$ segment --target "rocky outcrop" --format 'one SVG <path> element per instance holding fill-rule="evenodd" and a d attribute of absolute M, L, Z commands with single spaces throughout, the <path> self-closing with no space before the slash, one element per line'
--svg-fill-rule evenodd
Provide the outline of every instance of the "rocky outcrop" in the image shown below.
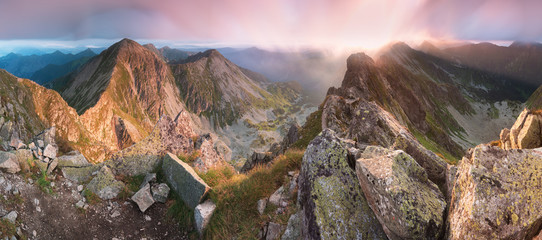
<path fill-rule="evenodd" d="M 163 157 L 162 170 L 168 182 L 175 192 L 186 204 L 188 206 L 193 209 L 203 200 L 211 188 L 202 180 L 188 164 L 180 160 L 175 155 L 168 153 Z"/>
<path fill-rule="evenodd" d="M 347 100 L 337 96 L 328 96 L 323 109 L 322 122 L 323 128 L 328 128 L 337 132 L 339 136 L 345 137 L 353 140 L 361 144 L 376 145 L 405 151 L 408 155 L 412 156 L 419 165 L 424 168 L 427 173 L 430 180 L 435 183 L 446 192 L 446 179 L 447 163 L 441 158 L 421 145 L 410 132 L 406 129 L 389 113 L 373 102 L 368 102 L 361 100 Z"/>
<path fill-rule="evenodd" d="M 162 158 L 168 151 L 176 155 L 181 153 L 186 154 L 193 152 L 193 145 L 191 137 L 180 134 L 178 129 L 182 127 L 179 122 L 171 120 L 169 116 L 162 116 L 149 136 L 141 141 L 113 155 L 111 159 L 105 163 L 107 165 L 118 174 L 128 175 L 131 176 L 149 173 L 159 166 Z"/>
<path fill-rule="evenodd" d="M 247 160 L 240 170 L 240 172 L 245 173 L 249 171 L 258 165 L 263 165 L 269 163 L 274 159 L 273 154 L 274 153 L 268 152 L 255 152 L 251 155 L 250 159 L 247 159 Z"/>
<path fill-rule="evenodd" d="M 542 149 L 524 150 L 513 149 L 507 150 L 492 146 L 479 145 L 468 153 L 463 159 L 458 169 L 457 180 L 454 187 L 449 216 L 449 239 L 532 239 L 542 228 L 542 194 L 540 190 L 542 186 Z"/>
<path fill-rule="evenodd" d="M 203 135 L 199 136 L 195 143 L 195 150 L 200 151 L 200 156 L 195 160 L 194 165 L 195 169 L 201 172 L 207 172 L 209 169 L 214 168 L 219 166 L 223 166 L 227 164 L 222 157 L 217 151 L 214 144 L 212 137 L 208 133 Z"/>
<path fill-rule="evenodd" d="M 425 171 L 413 158 L 401 150 L 390 150 L 379 147 L 369 146 L 364 151 L 361 158 L 356 161 L 356 171 L 362 189 L 366 198 L 387 235 L 391 239 L 438 239 L 443 229 L 446 204 L 444 197 L 436 185 L 429 180 Z"/>
<path fill-rule="evenodd" d="M 82 167 L 89 166 L 91 165 L 87 160 L 80 152 L 76 151 L 72 151 L 68 153 L 57 158 L 58 160 L 58 167 L 73 167 L 77 168 Z"/>
<path fill-rule="evenodd" d="M 301 208 L 301 215 L 302 223 L 301 232 L 305 239 L 327 239 L 331 238 L 346 239 L 368 238 L 373 239 L 386 239 L 385 234 L 364 196 L 354 171 L 348 164 L 348 151 L 342 140 L 338 138 L 332 130 L 326 129 L 310 143 L 304 155 L 299 177 L 298 203 Z"/>
<path fill-rule="evenodd" d="M 141 137 L 140 137 L 138 132 L 136 128 L 130 123 L 117 116 L 115 116 L 112 121 L 114 122 L 114 128 L 117 145 L 118 149 L 122 150 L 123 149 L 132 145 L 136 142 L 140 140 Z"/>
<path fill-rule="evenodd" d="M 500 138 L 500 144 L 503 149 L 530 149 L 535 148 L 542 147 L 542 116 L 537 113 L 527 109 L 524 109 L 521 113 L 516 121 L 510 130 L 506 129 L 506 128 L 501 131 Z"/>

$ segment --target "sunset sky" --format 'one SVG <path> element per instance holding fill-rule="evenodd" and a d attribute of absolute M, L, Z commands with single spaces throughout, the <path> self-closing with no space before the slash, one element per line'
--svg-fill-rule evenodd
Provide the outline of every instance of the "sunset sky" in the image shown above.
<path fill-rule="evenodd" d="M 542 25 L 539 17 L 542 10 L 542 1 L 528 0 L 434 0 L 361 0 L 357 1 L 327 0 L 201 0 L 194 1 L 176 0 L 97 0 L 93 1 L 77 0 L 0 0 L 0 42 L 14 42 L 10 40 L 33 39 L 55 41 L 73 41 L 85 39 L 117 39 L 122 38 L 168 40 L 192 43 L 197 42 L 231 44 L 243 44 L 277 46 L 346 46 L 372 48 L 381 46 L 391 41 L 418 41 L 422 39 L 451 39 L 481 41 L 542 41 Z"/>

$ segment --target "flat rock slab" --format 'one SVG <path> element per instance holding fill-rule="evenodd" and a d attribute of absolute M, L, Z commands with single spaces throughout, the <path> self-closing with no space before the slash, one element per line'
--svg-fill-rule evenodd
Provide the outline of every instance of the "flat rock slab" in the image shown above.
<path fill-rule="evenodd" d="M 162 170 L 168 182 L 173 189 L 188 206 L 193 209 L 199 204 L 209 191 L 211 189 L 196 173 L 188 164 L 183 162 L 176 156 L 170 153 L 168 153 L 164 156 Z"/>
<path fill-rule="evenodd" d="M 150 184 L 148 183 L 133 195 L 131 199 L 137 204 L 141 212 L 144 212 L 155 202 L 152 195 L 151 194 L 150 188 Z"/>
<path fill-rule="evenodd" d="M 208 224 L 216 208 L 216 205 L 210 200 L 208 200 L 203 203 L 198 205 L 195 209 L 194 214 L 195 221 L 196 223 L 196 228 L 201 235 Z"/>
<path fill-rule="evenodd" d="M 77 183 L 79 183 L 88 182 L 92 177 L 94 172 L 97 172 L 102 167 L 98 165 L 89 165 L 91 166 L 81 167 L 65 167 L 61 168 L 61 170 L 65 178 L 66 178 Z M 36 161 L 36 163 L 41 163 L 38 161 Z"/>
<path fill-rule="evenodd" d="M 61 156 L 57 158 L 58 160 L 58 167 L 62 168 L 63 167 L 83 167 L 92 165 L 80 152 L 76 151 L 73 151 Z"/>
<path fill-rule="evenodd" d="M 412 157 L 401 150 L 389 150 L 381 147 L 369 146 L 364 152 L 363 157 L 356 161 L 356 172 L 365 196 L 390 239 L 438 239 L 443 227 L 443 217 L 446 207 L 446 203 L 443 195 L 435 184 L 429 180 L 425 171 Z"/>

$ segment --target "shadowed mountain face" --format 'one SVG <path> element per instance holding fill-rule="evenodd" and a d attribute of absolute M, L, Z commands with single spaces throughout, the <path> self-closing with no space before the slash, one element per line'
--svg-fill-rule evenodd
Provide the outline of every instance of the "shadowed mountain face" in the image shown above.
<path fill-rule="evenodd" d="M 18 77 L 26 78 L 30 78 L 39 70 L 51 64 L 56 65 L 63 65 L 68 63 L 72 61 L 84 58 L 88 58 L 96 55 L 92 50 L 88 49 L 84 51 L 77 54 L 65 54 L 59 51 L 56 51 L 50 54 L 25 56 L 12 53 L 0 58 L 0 68 L 4 69 L 14 75 Z M 64 72 L 65 74 L 69 72 Z"/>
<path fill-rule="evenodd" d="M 424 49 L 428 54 L 435 55 L 458 64 L 483 71 L 497 74 L 511 78 L 530 85 L 538 86 L 542 84 L 542 49 L 542 45 L 537 43 L 527 43 L 515 42 L 508 47 L 500 46 L 490 43 L 468 44 L 460 46 L 448 48 L 441 50 L 431 49 Z"/>
<path fill-rule="evenodd" d="M 254 110 L 282 108 L 289 105 L 301 95 L 299 88 L 292 88 L 288 85 L 271 83 L 261 76 L 246 69 L 242 69 L 228 60 L 216 50 L 209 50 L 189 57 L 180 64 L 176 64 L 172 65 L 173 72 L 181 91 L 182 98 L 190 111 L 196 114 L 208 117 L 217 126 L 223 126 L 231 124 L 246 113 Z"/>
<path fill-rule="evenodd" d="M 347 63 L 347 71 L 340 88 L 330 88 L 327 95 L 337 95 L 349 101 L 374 101 L 386 110 L 390 112 L 420 140 L 441 149 L 442 153 L 450 158 L 459 158 L 463 153 L 463 148 L 456 139 L 470 134 L 465 131 L 466 126 L 458 122 L 457 116 L 467 116 L 480 114 L 476 104 L 493 104 L 500 101 L 514 100 L 524 102 L 535 88 L 530 85 L 506 76 L 472 68 L 412 49 L 404 43 L 396 43 L 383 52 L 376 62 L 362 53 L 354 54 L 349 57 Z M 355 113 L 346 113 L 330 111 L 334 114 L 348 118 L 353 117 Z M 495 132 L 494 140 L 499 135 Z"/>

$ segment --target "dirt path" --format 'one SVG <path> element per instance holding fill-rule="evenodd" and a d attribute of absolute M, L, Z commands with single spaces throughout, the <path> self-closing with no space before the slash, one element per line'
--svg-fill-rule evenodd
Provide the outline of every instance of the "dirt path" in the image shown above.
<path fill-rule="evenodd" d="M 77 190 L 77 184 L 58 176 L 54 183 L 54 194 L 44 193 L 35 182 L 29 182 L 20 175 L 0 174 L 0 191 L 4 199 L 0 203 L 0 211 L 8 212 L 14 210 L 18 213 L 17 222 L 28 239 L 131 239 L 187 239 L 186 233 L 181 232 L 179 227 L 173 220 L 166 216 L 168 203 L 164 204 L 156 203 L 142 214 L 132 201 L 104 201 L 94 204 L 90 204 L 86 210 L 78 208 L 74 205 L 83 198 Z M 15 188 L 19 191 L 20 195 L 12 194 Z"/>

